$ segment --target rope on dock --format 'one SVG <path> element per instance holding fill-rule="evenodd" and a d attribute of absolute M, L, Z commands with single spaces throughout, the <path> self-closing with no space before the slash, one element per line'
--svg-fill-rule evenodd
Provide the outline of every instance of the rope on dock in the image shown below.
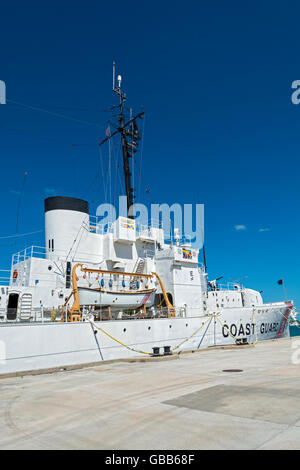
<path fill-rule="evenodd" d="M 87 317 L 87 320 L 98 330 L 102 332 L 113 340 L 115 341 L 126 348 L 134 352 L 136 352 L 150 356 L 152 356 L 152 354 L 151 353 L 140 350 L 138 350 L 127 345 L 115 338 L 107 332 L 101 328 L 97 326 L 93 320 L 89 317 Z"/>
<path fill-rule="evenodd" d="M 188 337 L 186 338 L 177 345 L 170 350 L 175 351 L 199 332 L 212 318 L 216 318 L 216 319 L 225 331 L 231 336 L 234 341 L 236 341 L 236 337 L 232 334 L 228 327 L 220 320 L 219 316 L 222 312 L 218 312 L 209 314 L 207 320 Z M 153 354 L 145 351 L 136 349 L 127 345 L 114 337 L 107 332 L 103 329 L 95 324 L 94 320 L 92 319 L 92 315 L 88 315 L 87 319 L 95 328 L 103 333 L 113 340 L 121 345 L 131 351 L 150 356 Z M 258 341 L 258 338 L 255 318 L 254 316 L 255 310 L 253 307 L 252 316 L 252 322 L 254 325 L 255 333 L 256 337 L 254 342 L 250 343 L 255 345 Z"/>
<path fill-rule="evenodd" d="M 208 315 L 209 317 L 194 333 L 187 338 L 183 340 L 183 341 L 173 348 L 171 348 L 171 351 L 175 351 L 177 349 L 183 344 L 190 339 L 208 323 L 211 319 L 213 317 L 219 314 L 219 313 L 217 314 L 210 314 Z"/>
<path fill-rule="evenodd" d="M 136 349 L 129 346 L 117 339 L 100 327 L 98 327 L 92 319 L 91 316 L 88 316 L 87 319 L 95 328 L 103 333 L 124 347 L 134 352 L 137 352 L 145 355 L 152 356 L 152 353 L 146 352 L 145 351 Z M 199 331 L 210 321 L 212 317 L 216 317 L 222 312 L 217 312 L 219 313 L 210 314 L 208 315 L 209 317 L 200 327 L 196 329 L 194 333 L 185 339 L 180 343 L 178 345 L 171 349 L 171 351 L 175 351 L 177 349 L 183 344 L 194 336 Z"/>

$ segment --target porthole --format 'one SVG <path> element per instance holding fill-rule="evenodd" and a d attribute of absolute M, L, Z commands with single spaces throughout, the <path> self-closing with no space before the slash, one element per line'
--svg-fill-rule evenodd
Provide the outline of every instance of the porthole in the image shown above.
<path fill-rule="evenodd" d="M 148 330 L 151 330 L 151 326 L 150 327 L 149 325 Z"/>
<path fill-rule="evenodd" d="M 172 325 L 169 325 L 169 328 L 172 328 Z"/>
<path fill-rule="evenodd" d="M 187 322 L 186 324 L 186 328 L 188 326 Z"/>
<path fill-rule="evenodd" d="M 123 332 L 126 332 L 126 328 L 125 329 L 124 327 Z"/>
<path fill-rule="evenodd" d="M 50 264 L 48 267 L 49 272 L 50 271 L 52 270 L 52 266 Z"/>

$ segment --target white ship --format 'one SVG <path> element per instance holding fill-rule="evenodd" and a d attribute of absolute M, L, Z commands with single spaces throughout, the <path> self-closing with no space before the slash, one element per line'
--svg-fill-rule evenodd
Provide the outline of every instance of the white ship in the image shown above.
<path fill-rule="evenodd" d="M 166 242 L 163 227 L 157 221 L 143 227 L 133 218 L 119 216 L 112 224 L 101 225 L 96 217 L 90 217 L 88 203 L 84 200 L 67 197 L 50 197 L 45 200 L 45 247 L 31 247 L 13 255 L 9 285 L 0 285 L 0 374 L 52 368 L 146 355 L 164 354 L 223 345 L 245 344 L 289 335 L 289 317 L 293 307 L 292 301 L 264 303 L 260 292 L 237 284 L 220 285 L 217 280 L 209 281 L 205 265 L 199 265 L 199 251 L 189 243 L 181 241 L 177 233 L 174 242 Z M 129 159 L 135 151 L 139 137 L 137 122 L 143 112 L 126 122 L 123 106 L 125 96 L 121 89 L 121 78 L 118 76 L 118 86 L 112 86 L 119 98 L 119 127 L 102 142 L 108 140 L 115 134 L 121 137 L 128 209 L 133 205 L 133 190 L 131 186 Z"/>

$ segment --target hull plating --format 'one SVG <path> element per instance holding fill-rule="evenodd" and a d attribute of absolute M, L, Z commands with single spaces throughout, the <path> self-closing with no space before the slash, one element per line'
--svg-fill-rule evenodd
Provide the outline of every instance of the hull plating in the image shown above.
<path fill-rule="evenodd" d="M 283 316 L 288 314 L 286 304 L 281 307 L 269 308 L 267 312 L 253 314 L 253 308 L 234 309 L 224 309 L 219 318 L 220 322 L 214 317 L 203 316 L 199 317 L 103 321 L 96 324 L 110 335 L 128 346 L 151 353 L 153 347 L 170 346 L 174 348 L 182 343 L 176 352 L 184 350 L 194 350 L 215 346 L 235 344 L 237 339 L 246 339 L 248 343 L 289 336 L 289 327 Z M 142 354 L 131 351 L 100 331 L 96 334 L 92 325 L 88 322 L 80 323 L 6 324 L 0 325 L 0 374 L 87 363 L 142 356 Z"/>

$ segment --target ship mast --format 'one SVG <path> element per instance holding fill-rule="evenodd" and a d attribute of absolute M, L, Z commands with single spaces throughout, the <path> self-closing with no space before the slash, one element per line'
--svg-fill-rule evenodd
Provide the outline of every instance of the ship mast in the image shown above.
<path fill-rule="evenodd" d="M 100 142 L 99 145 L 101 145 L 112 138 L 115 134 L 120 133 L 121 139 L 123 158 L 123 166 L 125 182 L 125 186 L 127 199 L 127 209 L 129 218 L 134 218 L 131 209 L 134 202 L 134 188 L 132 187 L 130 158 L 134 158 L 134 154 L 137 150 L 138 141 L 141 138 L 136 121 L 144 115 L 144 112 L 139 113 L 126 122 L 125 115 L 125 109 L 124 104 L 126 100 L 126 94 L 122 92 L 121 84 L 122 80 L 121 75 L 117 76 L 118 85 L 115 85 L 115 63 L 113 63 L 113 91 L 119 96 L 119 108 L 118 121 L 119 125 L 116 131 Z"/>

